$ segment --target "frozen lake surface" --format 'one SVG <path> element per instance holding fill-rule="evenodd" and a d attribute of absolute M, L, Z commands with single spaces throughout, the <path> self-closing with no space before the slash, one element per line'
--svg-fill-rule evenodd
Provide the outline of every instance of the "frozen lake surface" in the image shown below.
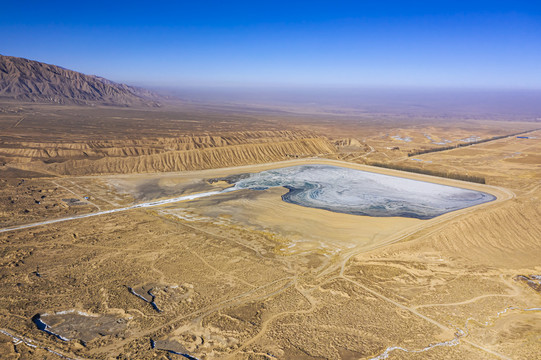
<path fill-rule="evenodd" d="M 247 174 L 229 177 L 228 181 L 235 184 L 233 190 L 247 189 L 262 190 L 272 187 L 285 187 L 290 191 L 281 197 L 284 201 L 303 206 L 350 214 L 380 217 L 405 217 L 423 219 L 430 219 L 448 212 L 495 200 L 495 196 L 482 192 L 364 171 L 328 165 L 302 165 L 264 171 L 259 173 Z"/>

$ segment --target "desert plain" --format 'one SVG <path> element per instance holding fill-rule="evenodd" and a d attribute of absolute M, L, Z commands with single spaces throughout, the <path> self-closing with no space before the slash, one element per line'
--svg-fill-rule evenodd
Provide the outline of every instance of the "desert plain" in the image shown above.
<path fill-rule="evenodd" d="M 336 114 L 323 111 L 286 110 L 246 106 L 186 104 L 153 109 L 94 107 L 10 102 L 1 104 L 0 121 L 0 354 L 5 359 L 392 359 L 530 359 L 541 358 L 541 132 L 539 122 L 463 116 L 441 119 L 391 114 Z M 486 192 L 497 200 L 427 219 L 359 216 L 301 206 L 281 201 L 288 189 L 242 190 L 108 213 L 112 210 L 228 188 L 224 177 L 305 164 L 333 165 Z M 448 150 L 408 156 L 411 151 L 495 138 L 489 141 Z M 425 174 L 432 173 L 483 177 L 484 184 Z"/>

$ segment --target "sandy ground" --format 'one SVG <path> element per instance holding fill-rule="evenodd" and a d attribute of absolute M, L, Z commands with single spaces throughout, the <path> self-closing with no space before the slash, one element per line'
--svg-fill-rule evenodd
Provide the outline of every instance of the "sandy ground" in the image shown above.
<path fill-rule="evenodd" d="M 532 359 L 541 357 L 541 296 L 534 286 L 518 276 L 522 275 L 534 282 L 541 271 L 537 254 L 541 253 L 541 170 L 534 157 L 541 152 L 541 132 L 536 132 L 537 139 L 505 139 L 461 149 L 418 156 L 436 166 L 486 176 L 488 186 L 322 159 L 304 159 L 252 166 L 174 173 L 33 179 L 31 194 L 48 184 L 59 199 L 66 193 L 89 197 L 89 205 L 78 212 L 112 209 L 135 203 L 226 187 L 225 183 L 208 184 L 205 179 L 305 163 L 333 164 L 491 192 L 499 200 L 427 220 L 361 217 L 305 208 L 280 201 L 281 189 L 233 194 L 52 224 L 0 234 L 2 292 L 0 299 L 0 353 L 4 359 L 59 358 L 53 351 L 71 358 L 97 359 L 122 358 L 182 358 L 167 351 L 185 352 L 200 359 L 386 359 L 436 358 L 441 359 Z M 50 323 L 51 331 L 71 340 L 65 341 L 37 329 L 30 319 L 37 314 Z M 75 209 L 68 207 L 54 216 L 70 216 Z M 36 213 L 29 222 L 43 220 L 48 213 Z M 397 155 L 393 162 L 412 162 Z M 150 304 L 153 298 L 159 312 Z M 70 310 L 93 316 L 78 315 Z"/>

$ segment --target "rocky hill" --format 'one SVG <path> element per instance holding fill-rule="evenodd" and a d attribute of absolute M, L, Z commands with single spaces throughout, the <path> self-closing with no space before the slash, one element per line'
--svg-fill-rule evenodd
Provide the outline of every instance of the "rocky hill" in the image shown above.
<path fill-rule="evenodd" d="M 158 96 L 144 89 L 117 83 L 97 76 L 84 74 L 57 66 L 43 63 L 22 58 L 0 55 L 0 99 L 8 99 L 44 103 L 72 104 L 85 105 L 141 106 L 159 106 Z"/>

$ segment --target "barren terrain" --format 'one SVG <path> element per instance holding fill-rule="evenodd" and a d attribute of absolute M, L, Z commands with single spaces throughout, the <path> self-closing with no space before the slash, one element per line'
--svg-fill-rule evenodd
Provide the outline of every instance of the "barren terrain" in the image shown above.
<path fill-rule="evenodd" d="M 7 359 L 56 358 L 89 359 L 159 359 L 193 357 L 200 359 L 532 359 L 541 357 L 541 264 L 541 204 L 541 130 L 528 133 L 525 140 L 514 136 L 461 148 L 409 157 L 409 151 L 538 129 L 539 123 L 494 121 L 489 119 L 434 121 L 407 118 L 379 121 L 376 114 L 370 121 L 356 116 L 295 114 L 241 108 L 186 106 L 147 110 L 5 103 L 0 106 L 0 229 L 0 284 L 0 355 Z M 290 204 L 280 200 L 286 189 L 246 190 L 92 216 L 73 218 L 182 196 L 224 189 L 230 185 L 215 178 L 298 164 L 331 164 L 488 192 L 498 197 L 495 201 L 438 216 L 434 219 L 382 218 L 342 214 Z M 479 176 L 487 180 L 485 185 L 370 166 L 374 162 Z"/>

